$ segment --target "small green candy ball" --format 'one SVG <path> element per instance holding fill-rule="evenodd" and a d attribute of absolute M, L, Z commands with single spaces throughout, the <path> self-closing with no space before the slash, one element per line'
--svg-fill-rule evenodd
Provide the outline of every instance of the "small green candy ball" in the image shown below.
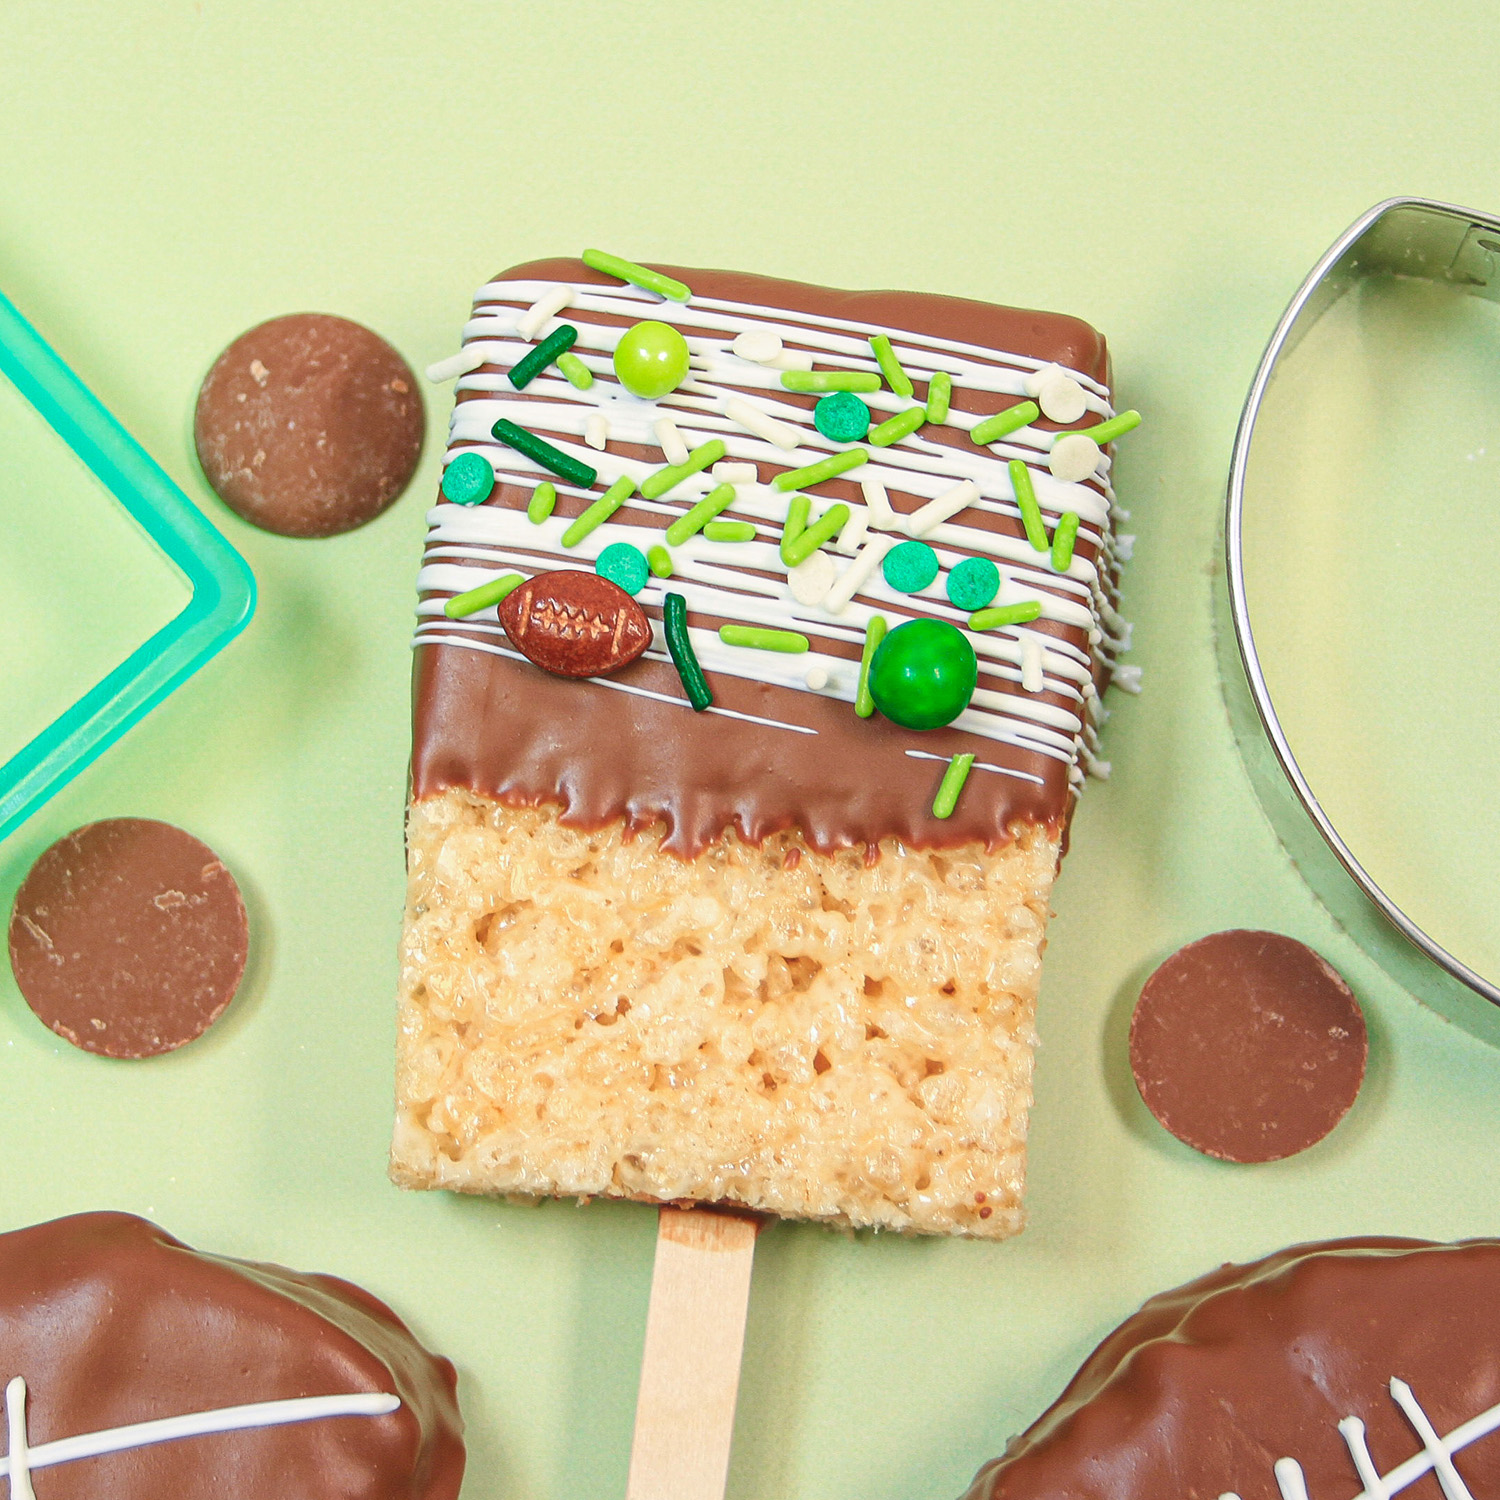
<path fill-rule="evenodd" d="M 965 634 L 949 622 L 918 618 L 895 628 L 882 640 L 870 664 L 869 689 L 875 704 L 888 719 L 909 729 L 928 730 L 950 724 L 968 705 L 977 685 L 977 658 Z"/>
<path fill-rule="evenodd" d="M 999 591 L 1000 579 L 998 568 L 988 558 L 970 557 L 959 563 L 949 572 L 946 585 L 949 598 L 956 607 L 967 612 L 972 612 L 990 605 Z"/>
<path fill-rule="evenodd" d="M 830 440 L 844 442 L 858 442 L 867 435 L 871 422 L 870 409 L 855 393 L 845 391 L 831 393 L 822 397 L 814 407 L 814 423 L 818 431 Z"/>
<path fill-rule="evenodd" d="M 644 399 L 657 399 L 674 390 L 687 375 L 689 364 L 688 347 L 682 334 L 672 326 L 659 321 L 647 320 L 634 325 L 624 333 L 613 355 L 614 369 L 622 385 L 633 394 Z"/>

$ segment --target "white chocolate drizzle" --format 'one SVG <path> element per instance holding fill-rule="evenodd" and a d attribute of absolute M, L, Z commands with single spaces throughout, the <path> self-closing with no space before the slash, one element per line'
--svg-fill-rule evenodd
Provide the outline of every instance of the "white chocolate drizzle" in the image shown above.
<path fill-rule="evenodd" d="M 819 558 L 849 554 L 829 581 L 825 562 L 792 580 L 778 555 L 789 497 L 758 476 L 803 467 L 844 448 L 816 431 L 811 410 L 787 398 L 779 377 L 789 361 L 877 373 L 868 335 L 888 331 L 903 367 L 918 381 L 944 370 L 959 388 L 1021 397 L 1029 384 L 1066 382 L 1090 412 L 1113 416 L 1106 388 L 1081 372 L 961 342 L 708 297 L 666 305 L 636 288 L 499 280 L 479 290 L 463 351 L 480 348 L 490 369 L 461 375 L 447 454 L 480 451 L 505 483 L 525 489 L 548 479 L 563 494 L 591 503 L 598 493 L 570 485 L 490 436 L 493 423 L 506 417 L 597 471 L 597 484 L 642 480 L 660 466 L 611 451 L 616 444 L 661 448 L 668 461 L 717 438 L 728 456 L 654 501 L 636 495 L 574 548 L 563 548 L 564 516 L 533 526 L 522 509 L 437 505 L 430 511 L 415 643 L 447 644 L 522 659 L 508 648 L 494 607 L 455 621 L 444 614 L 445 600 L 509 571 L 587 570 L 612 542 L 648 545 L 661 535 L 631 522 L 649 516 L 666 525 L 726 480 L 736 496 L 720 517 L 754 524 L 754 541 L 721 544 L 700 533 L 672 550 L 673 577 L 647 580 L 638 601 L 655 616 L 668 590 L 683 594 L 691 613 L 716 625 L 689 629 L 703 670 L 854 702 L 859 653 L 868 621 L 882 613 L 892 627 L 915 615 L 968 623 L 946 596 L 945 574 L 968 556 L 988 556 L 1001 570 L 998 604 L 1037 603 L 1036 623 L 967 634 L 980 662 L 979 686 L 953 727 L 1076 767 L 1094 765 L 1095 671 L 1128 647 L 1128 629 L 1111 605 L 1113 552 L 1109 463 L 1101 461 L 1091 483 L 1059 481 L 1046 469 L 1055 434 L 1027 426 L 986 448 L 937 442 L 919 432 L 871 454 L 854 473 L 865 498 Z M 685 335 L 690 373 L 676 390 L 653 402 L 630 396 L 613 377 L 612 353 L 625 327 L 591 321 L 587 315 L 668 320 Z M 1061 574 L 1025 538 L 961 521 L 972 511 L 1020 519 L 1007 461 L 1027 461 L 1040 507 L 1051 521 L 1072 510 L 1097 561 L 1079 551 Z M 597 377 L 582 393 L 549 369 L 517 395 L 502 372 L 525 353 L 538 309 L 553 307 L 564 290 L 579 332 L 572 351 Z M 887 586 L 879 566 L 894 540 L 920 536 L 938 554 L 940 576 L 916 596 Z M 718 621 L 794 631 L 810 637 L 812 651 L 798 657 L 726 646 L 717 635 Z M 910 405 L 884 389 L 862 396 L 878 419 Z M 657 620 L 647 660 L 670 661 Z M 968 431 L 982 418 L 954 409 L 947 424 Z M 892 488 L 920 502 L 909 515 L 891 506 Z M 614 679 L 590 679 L 604 686 L 679 701 Z M 807 733 L 799 724 L 735 715 Z M 832 502 L 813 492 L 814 519 Z M 602 428 L 610 445 L 597 452 Z"/>
<path fill-rule="evenodd" d="M 390 1414 L 401 1407 L 400 1397 L 386 1393 L 364 1393 L 285 1399 L 187 1414 L 83 1434 L 31 1447 L 26 1436 L 26 1384 L 18 1375 L 6 1387 L 8 1452 L 0 1462 L 0 1475 L 9 1479 L 11 1500 L 36 1500 L 29 1476 L 34 1471 L 60 1464 L 189 1438 L 348 1416 L 372 1417 Z"/>
<path fill-rule="evenodd" d="M 1452 1461 L 1455 1452 L 1500 1429 L 1500 1404 L 1491 1407 L 1454 1429 L 1446 1437 L 1440 1436 L 1405 1380 L 1391 1378 L 1389 1391 L 1422 1443 L 1421 1451 L 1381 1476 L 1369 1451 L 1364 1421 L 1352 1415 L 1337 1423 L 1363 1489 L 1353 1500 L 1390 1500 L 1430 1471 L 1434 1473 L 1445 1500 L 1476 1500 Z M 1310 1500 L 1305 1474 L 1297 1459 L 1282 1456 L 1272 1467 L 1282 1500 Z M 1236 1492 L 1225 1492 L 1218 1500 L 1240 1500 Z"/>

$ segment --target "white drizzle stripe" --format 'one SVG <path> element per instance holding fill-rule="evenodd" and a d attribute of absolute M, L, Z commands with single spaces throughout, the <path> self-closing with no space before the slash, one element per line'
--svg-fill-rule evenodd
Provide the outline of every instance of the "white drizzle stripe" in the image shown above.
<path fill-rule="evenodd" d="M 982 662 L 980 687 L 956 727 L 1075 764 L 1094 764 L 1086 703 L 1093 668 L 1122 649 L 1124 628 L 1107 597 L 1112 584 L 1082 552 L 1109 559 L 1110 491 L 1102 470 L 1097 485 L 1056 481 L 1041 462 L 1053 434 L 1027 429 L 985 449 L 932 442 L 919 433 L 873 454 L 854 476 L 865 485 L 865 526 L 926 537 L 949 570 L 965 556 L 991 556 L 1002 564 L 1001 603 L 1035 599 L 1047 619 L 1087 636 L 1087 647 L 1026 625 L 970 637 Z M 488 429 L 504 415 L 597 469 L 601 486 L 626 475 L 638 483 L 660 465 L 589 450 L 604 419 L 612 442 L 653 447 L 676 435 L 690 449 L 718 437 L 731 460 L 794 469 L 841 449 L 817 432 L 810 407 L 786 397 L 778 370 L 737 357 L 731 347 L 738 334 L 757 329 L 845 369 L 876 370 L 867 325 L 708 298 L 668 307 L 637 289 L 568 285 L 580 334 L 574 348 L 599 378 L 581 394 L 551 371 L 537 377 L 522 398 L 507 389 L 503 373 L 464 376 L 450 426 L 450 451 L 481 451 L 505 480 L 525 487 L 553 477 L 519 454 L 495 444 Z M 964 625 L 967 615 L 948 604 L 942 579 L 917 597 L 897 594 L 874 567 L 891 538 L 846 536 L 861 547 L 819 606 L 794 599 L 777 551 L 788 496 L 758 482 L 741 484 L 726 515 L 754 521 L 759 539 L 730 547 L 698 537 L 674 551 L 675 586 L 699 615 L 798 630 L 816 641 L 856 645 L 874 611 L 904 618 L 916 613 Z M 452 626 L 434 595 L 470 587 L 507 565 L 531 572 L 588 565 L 612 541 L 645 541 L 631 514 L 674 519 L 721 480 L 704 472 L 686 479 L 661 501 L 631 500 L 577 549 L 561 549 L 562 516 L 536 529 L 508 507 L 435 507 L 422 575 L 418 636 L 509 654 L 481 637 L 501 634 L 494 610 Z M 625 329 L 595 321 L 600 314 L 631 322 L 646 311 L 682 329 L 691 355 L 689 378 L 660 402 L 643 401 L 624 392 L 612 375 L 612 352 Z M 946 369 L 961 388 L 1019 395 L 1043 362 L 955 341 L 895 333 L 902 364 L 919 379 Z M 1019 519 L 1006 458 L 1013 453 L 1033 465 L 1038 502 L 1052 516 L 1075 510 L 1084 546 L 1065 574 L 1055 574 L 1025 540 L 957 521 L 968 510 Z M 807 691 L 809 674 L 835 696 L 854 695 L 846 657 L 817 651 L 796 659 L 723 646 L 715 632 L 698 630 L 692 636 L 704 668 Z M 496 282 L 482 289 L 464 334 L 469 345 L 482 340 L 501 368 L 524 354 L 517 326 L 527 309 L 565 284 Z M 1072 371 L 1093 410 L 1112 415 L 1104 386 Z M 920 502 L 912 514 L 897 514 L 886 497 L 890 486 Z M 878 411 L 905 404 L 881 390 L 868 403 Z M 663 588 L 652 582 L 641 603 L 656 606 Z M 558 484 L 559 491 L 592 501 L 598 494 Z"/>
<path fill-rule="evenodd" d="M 401 1408 L 400 1397 L 382 1392 L 298 1398 L 237 1406 L 138 1423 L 58 1440 L 27 1450 L 23 1431 L 19 1445 L 14 1426 L 15 1415 L 9 1397 L 19 1381 L 24 1399 L 24 1383 L 17 1377 L 7 1389 L 7 1406 L 11 1414 L 10 1457 L 0 1460 L 0 1473 L 11 1480 L 13 1500 L 33 1500 L 24 1471 L 140 1448 L 169 1441 L 346 1416 L 372 1417 L 389 1414 Z M 16 1489 L 18 1469 L 26 1489 Z M 17 1452 L 23 1456 L 21 1466 L 13 1462 Z"/>
<path fill-rule="evenodd" d="M 421 635 L 412 644 L 440 644 L 464 646 L 518 661 L 526 660 L 519 652 L 485 642 L 451 635 Z M 806 735 L 817 735 L 817 730 L 808 727 L 765 718 L 714 705 L 702 711 Z M 691 707 L 686 701 L 632 684 L 627 684 L 611 678 L 591 678 L 587 680 L 599 686 L 630 693 L 686 708 Z"/>
<path fill-rule="evenodd" d="M 23 1377 L 17 1376 L 8 1381 L 5 1397 L 8 1436 L 6 1470 L 9 1477 L 11 1500 L 36 1500 L 30 1476 L 35 1466 L 29 1446 L 26 1418 L 26 1385 Z"/>
<path fill-rule="evenodd" d="M 1429 1471 L 1435 1471 L 1447 1500 L 1473 1500 L 1451 1462 L 1453 1454 L 1500 1429 L 1500 1404 L 1495 1404 L 1440 1438 L 1406 1382 L 1393 1378 L 1389 1390 L 1423 1442 L 1422 1450 L 1383 1476 L 1377 1473 L 1368 1451 L 1363 1421 L 1351 1416 L 1337 1423 L 1365 1488 L 1353 1500 L 1389 1500 Z M 1286 1456 L 1277 1460 L 1272 1469 L 1283 1500 L 1310 1500 L 1302 1467 L 1295 1459 Z"/>

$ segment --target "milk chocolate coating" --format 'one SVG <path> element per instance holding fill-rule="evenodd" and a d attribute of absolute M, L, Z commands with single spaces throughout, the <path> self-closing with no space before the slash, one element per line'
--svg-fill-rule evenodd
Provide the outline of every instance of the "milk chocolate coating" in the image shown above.
<path fill-rule="evenodd" d="M 407 486 L 420 456 L 425 418 L 417 381 L 400 354 L 373 331 L 341 317 L 297 313 L 262 323 L 237 339 L 219 356 L 200 389 L 194 423 L 195 447 L 206 478 L 217 494 L 244 519 L 264 529 L 290 537 L 324 537 L 357 528 L 384 511 Z"/>
<path fill-rule="evenodd" d="M 917 734 L 877 716 L 860 720 L 846 702 L 721 674 L 709 674 L 716 706 L 814 728 L 816 736 L 686 711 L 682 706 L 585 682 L 561 682 L 526 664 L 441 644 L 422 644 L 415 653 L 412 794 L 419 799 L 450 787 L 470 788 L 515 806 L 560 805 L 565 823 L 593 829 L 622 819 L 635 831 L 663 825 L 667 850 L 692 858 L 730 827 L 750 843 L 793 828 L 817 851 L 873 846 L 890 837 L 913 847 L 1002 846 L 1018 822 L 1063 828 L 1073 802 L 1065 763 L 949 727 Z M 937 336 L 1061 363 L 1107 383 L 1109 372 L 1105 342 L 1091 327 L 1073 318 L 921 293 L 843 291 L 737 273 L 660 267 L 701 295 Z M 943 766 L 907 757 L 910 748 L 946 758 L 965 750 L 1041 778 L 1040 783 L 982 771 L 971 775 L 952 817 L 937 820 L 930 809 Z M 499 279 L 619 284 L 574 260 L 551 260 L 519 266 Z M 615 677 L 679 701 L 682 689 L 671 665 L 641 659 Z M 955 388 L 954 408 L 988 412 L 1014 403 L 1012 399 Z M 532 492 L 501 477 L 488 504 L 524 509 Z M 858 475 L 818 485 L 818 496 L 859 503 Z M 973 512 L 973 522 L 1021 535 L 1020 521 Z M 939 442 L 969 442 L 956 428 L 928 428 Z M 660 450 L 622 445 L 619 452 L 659 463 Z M 1083 632 L 1058 625 L 1047 627 L 1086 648 Z M 584 503 L 563 496 L 558 514 L 578 514 Z M 896 509 L 916 509 L 916 497 L 892 493 Z M 642 548 L 657 539 L 644 517 Z M 812 407 L 817 397 L 777 396 Z M 1094 558 L 1093 546 L 1082 542 L 1078 555 Z"/>
<path fill-rule="evenodd" d="M 123 818 L 86 825 L 53 844 L 37 861 L 16 894 L 9 927 L 10 956 L 17 983 L 29 1006 L 48 1027 L 78 1047 L 108 1057 L 137 1059 L 168 1052 L 200 1036 L 227 1007 L 242 979 L 248 951 L 248 924 L 244 903 L 232 875 L 209 847 L 179 828 L 154 820 Z"/>
<path fill-rule="evenodd" d="M 1371 1456 L 1383 1476 L 1424 1446 L 1389 1393 L 1392 1376 L 1405 1381 L 1441 1436 L 1500 1402 L 1500 1241 L 1485 1239 L 1450 1245 L 1372 1237 L 1295 1246 L 1245 1266 L 1230 1265 L 1149 1301 L 1098 1345 L 1053 1407 L 978 1474 L 965 1500 L 1212 1500 L 1229 1493 L 1247 1500 L 1282 1500 L 1271 1466 L 1284 1456 L 1301 1464 L 1312 1500 L 1348 1500 L 1364 1490 L 1337 1422 L 1352 1415 L 1365 1422 Z M 1460 1450 L 1453 1461 L 1475 1497 L 1500 1495 L 1500 1434 L 1491 1434 Z M 1401 1500 L 1444 1500 L 1430 1472 L 1400 1491 Z"/>
<path fill-rule="evenodd" d="M 426 1353 L 388 1306 L 344 1280 L 198 1253 L 145 1221 L 123 1213 L 88 1213 L 0 1235 L 0 1384 L 19 1374 L 26 1381 L 28 1446 L 141 1422 L 239 1405 L 309 1396 L 377 1392 L 397 1395 L 404 1404 L 390 1415 L 339 1417 L 172 1441 L 41 1469 L 32 1478 L 38 1500 L 444 1500 L 457 1496 L 464 1465 L 454 1369 L 448 1360 Z"/>
<path fill-rule="evenodd" d="M 1266 1162 L 1295 1154 L 1325 1137 L 1352 1107 L 1363 1078 L 1368 1052 L 1367 1029 L 1358 1003 L 1339 974 L 1311 949 L 1291 938 L 1268 932 L 1237 930 L 1214 934 L 1189 944 L 1162 964 L 1145 984 L 1130 1029 L 1130 1062 L 1141 1096 L 1158 1120 L 1174 1135 L 1205 1154 L 1240 1163 Z"/>

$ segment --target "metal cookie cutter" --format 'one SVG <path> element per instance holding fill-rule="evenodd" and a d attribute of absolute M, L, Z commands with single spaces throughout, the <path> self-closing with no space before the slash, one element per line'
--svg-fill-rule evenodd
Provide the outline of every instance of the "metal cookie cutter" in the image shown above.
<path fill-rule="evenodd" d="M 1500 1045 L 1500 985 L 1476 972 L 1436 942 L 1391 900 L 1352 853 L 1314 794 L 1289 745 L 1262 670 L 1247 600 L 1243 545 L 1246 478 L 1257 419 L 1280 358 L 1292 351 L 1324 312 L 1363 278 L 1390 274 L 1449 285 L 1500 302 L 1500 218 L 1426 199 L 1396 198 L 1379 203 L 1360 217 L 1323 255 L 1289 305 L 1269 341 L 1249 393 L 1235 439 L 1224 520 L 1225 588 L 1216 590 L 1221 673 L 1239 748 L 1264 810 L 1304 878 L 1357 943 L 1406 989 L 1466 1030 Z"/>

